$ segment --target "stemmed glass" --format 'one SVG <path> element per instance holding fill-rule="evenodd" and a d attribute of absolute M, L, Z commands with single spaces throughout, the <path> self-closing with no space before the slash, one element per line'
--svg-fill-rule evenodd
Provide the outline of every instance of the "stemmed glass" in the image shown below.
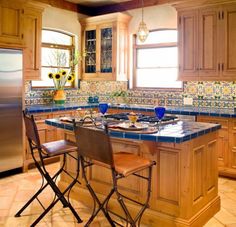
<path fill-rule="evenodd" d="M 130 114 L 129 112 L 128 118 L 130 122 L 130 127 L 135 127 L 135 123 L 136 123 L 138 119 L 138 115 L 135 113 L 131 112 Z"/>
<path fill-rule="evenodd" d="M 108 104 L 106 103 L 99 103 L 99 107 L 98 105 L 99 109 L 99 110 L 102 115 L 102 123 L 104 126 L 104 116 L 108 109 Z"/>
<path fill-rule="evenodd" d="M 160 127 L 161 121 L 164 116 L 165 112 L 165 108 L 164 107 L 160 107 L 158 106 L 154 108 L 155 113 L 158 120 L 158 129 Z"/>

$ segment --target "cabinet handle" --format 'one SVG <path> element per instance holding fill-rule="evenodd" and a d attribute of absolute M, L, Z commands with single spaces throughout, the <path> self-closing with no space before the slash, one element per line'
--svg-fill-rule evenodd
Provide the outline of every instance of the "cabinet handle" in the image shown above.
<path fill-rule="evenodd" d="M 222 63 L 222 71 L 224 71 L 224 63 Z"/>
<path fill-rule="evenodd" d="M 224 19 L 224 11 L 222 11 L 222 19 Z"/>
<path fill-rule="evenodd" d="M 219 21 L 221 18 L 221 13 L 219 11 L 218 16 Z"/>
<path fill-rule="evenodd" d="M 220 63 L 218 63 L 218 71 L 220 71 Z"/>

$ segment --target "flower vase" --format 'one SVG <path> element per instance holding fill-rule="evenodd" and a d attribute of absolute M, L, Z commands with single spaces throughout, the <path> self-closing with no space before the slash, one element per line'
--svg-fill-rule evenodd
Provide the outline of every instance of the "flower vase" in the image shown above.
<path fill-rule="evenodd" d="M 53 99 L 56 105 L 57 104 L 64 104 L 66 99 L 66 95 L 64 90 L 55 90 L 54 94 Z"/>

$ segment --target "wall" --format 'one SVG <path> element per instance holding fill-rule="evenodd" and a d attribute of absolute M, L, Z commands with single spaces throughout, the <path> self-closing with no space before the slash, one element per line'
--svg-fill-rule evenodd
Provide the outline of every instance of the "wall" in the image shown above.
<path fill-rule="evenodd" d="M 227 108 L 231 108 L 236 107 L 236 82 L 186 82 L 183 91 L 175 92 L 170 92 L 150 90 L 134 91 L 136 90 L 129 90 L 127 101 L 131 103 L 150 104 L 158 104 L 163 105 L 166 99 L 169 106 L 183 106 L 183 97 L 192 97 L 194 100 L 194 106 L 204 106 Z M 86 102 L 89 96 L 93 96 L 98 95 L 102 101 L 113 101 L 110 97 L 111 93 L 118 90 L 127 90 L 127 82 L 111 82 L 107 81 L 99 82 L 91 82 L 81 81 L 80 89 L 67 91 L 67 102 Z M 79 36 L 80 37 L 81 28 L 77 18 L 85 16 L 64 10 L 50 7 L 45 9 L 43 16 L 43 26 L 56 28 L 68 31 Z M 173 7 L 166 5 L 160 6 L 148 7 L 144 8 L 144 19 L 149 29 L 166 28 L 177 28 L 177 15 L 176 11 Z M 26 105 L 52 103 L 52 98 L 53 90 L 40 91 L 42 90 L 32 91 L 29 83 L 26 83 Z M 141 19 L 141 9 L 137 9 L 126 12 L 133 16 L 129 26 L 130 37 L 129 35 L 130 47 L 132 48 L 132 35 L 137 32 L 138 25 Z M 131 48 L 129 59 L 132 60 L 132 50 Z M 128 75 L 132 75 L 132 70 L 130 70 Z M 132 61 L 130 61 L 130 68 L 132 68 Z M 80 38 L 78 43 L 80 46 Z"/>

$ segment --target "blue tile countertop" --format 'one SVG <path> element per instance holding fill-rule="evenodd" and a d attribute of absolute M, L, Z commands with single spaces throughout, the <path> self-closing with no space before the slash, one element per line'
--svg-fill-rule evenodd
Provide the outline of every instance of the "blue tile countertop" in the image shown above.
<path fill-rule="evenodd" d="M 225 117 L 236 118 L 236 112 L 232 109 L 222 109 L 194 107 L 167 107 L 166 109 L 166 113 L 176 114 L 187 115 L 191 115 L 195 116 L 200 115 L 210 116 L 221 117 Z M 79 104 L 52 105 L 38 105 L 26 106 L 25 110 L 29 113 L 35 113 L 50 112 L 57 111 L 70 110 L 74 110 L 78 108 L 94 108 L 98 106 L 98 104 L 77 103 Z M 153 111 L 153 106 L 147 106 L 136 104 L 132 104 L 134 105 L 110 105 L 111 108 L 129 110 L 146 111 L 148 112 Z"/>
<path fill-rule="evenodd" d="M 217 124 L 204 123 L 196 122 L 188 122 L 178 121 L 178 122 L 165 125 L 161 126 L 161 130 L 156 133 L 150 134 L 138 134 L 134 132 L 129 131 L 123 132 L 125 131 L 117 131 L 109 130 L 109 134 L 113 137 L 130 139 L 145 140 L 159 142 L 177 143 L 181 143 L 192 139 L 200 136 L 217 130 L 221 128 L 221 125 Z M 68 130 L 73 131 L 73 126 L 71 123 L 67 123 L 63 122 L 58 119 L 49 119 L 45 120 L 46 124 L 60 128 Z"/>

